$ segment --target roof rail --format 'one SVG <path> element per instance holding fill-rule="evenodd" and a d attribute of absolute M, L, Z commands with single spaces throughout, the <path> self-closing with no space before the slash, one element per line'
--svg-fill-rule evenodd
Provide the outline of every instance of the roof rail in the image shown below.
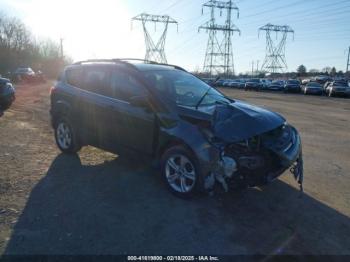
<path fill-rule="evenodd" d="M 116 62 L 111 59 L 87 59 L 89 60 L 84 60 L 73 63 L 73 65 L 79 65 L 83 63 L 87 63 L 100 62 Z"/>
<path fill-rule="evenodd" d="M 155 64 L 159 65 L 170 66 L 183 71 L 187 71 L 186 70 L 178 66 L 170 64 L 164 63 L 160 63 L 155 61 L 143 59 L 131 58 L 117 58 L 113 60 L 126 61 L 140 61 L 151 64 Z"/>
<path fill-rule="evenodd" d="M 90 59 L 86 60 L 80 61 L 73 63 L 73 65 L 80 65 L 84 63 L 92 63 L 97 62 L 95 63 L 102 62 L 119 63 L 132 68 L 137 70 L 137 68 L 132 64 L 122 60 L 114 59 Z"/>
<path fill-rule="evenodd" d="M 186 72 L 188 71 L 183 68 L 179 66 L 170 64 L 162 63 L 155 63 L 153 64 L 168 66 L 175 67 L 173 68 Z"/>
<path fill-rule="evenodd" d="M 174 67 L 176 69 L 187 72 L 186 70 L 179 66 L 165 63 L 159 63 L 157 62 L 144 59 L 130 58 L 116 58 L 112 59 L 92 59 L 84 60 L 73 63 L 73 65 L 80 65 L 83 63 L 92 63 L 96 62 L 96 63 L 100 62 L 123 63 L 121 64 L 132 66 L 132 67 L 137 69 L 135 66 L 130 63 L 126 62 L 129 61 L 141 61 L 145 63 L 152 64 L 168 66 Z"/>
<path fill-rule="evenodd" d="M 157 62 L 145 59 L 131 58 L 116 58 L 112 60 L 121 61 L 141 61 L 146 63 L 150 63 L 154 64 L 153 63 L 157 64 Z"/>

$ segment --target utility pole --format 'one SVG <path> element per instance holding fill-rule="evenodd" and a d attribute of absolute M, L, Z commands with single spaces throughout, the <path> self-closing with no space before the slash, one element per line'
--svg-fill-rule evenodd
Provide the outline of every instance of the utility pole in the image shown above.
<path fill-rule="evenodd" d="M 164 50 L 167 31 L 169 24 L 174 24 L 178 25 L 177 21 L 167 15 L 154 15 L 143 13 L 139 15 L 132 18 L 132 21 L 142 21 L 145 43 L 146 49 L 145 60 L 158 62 L 161 63 L 167 63 L 167 61 Z M 154 42 L 146 26 L 147 22 L 152 22 L 156 25 L 157 23 L 161 23 L 165 25 L 164 26 L 162 33 L 156 44 Z"/>
<path fill-rule="evenodd" d="M 266 31 L 266 55 L 264 60 L 262 66 L 261 70 L 265 70 L 271 73 L 283 72 L 284 70 L 288 68 L 286 63 L 285 50 L 286 42 L 288 33 L 292 33 L 294 39 L 294 30 L 290 27 L 286 25 L 282 26 L 269 24 L 266 25 L 259 28 L 258 32 L 262 31 Z M 276 40 L 279 33 L 283 35 L 282 36 L 276 45 L 273 41 L 271 35 L 274 32 L 276 35 Z"/>
<path fill-rule="evenodd" d="M 62 60 L 64 56 L 63 55 L 63 38 L 60 38 L 60 56 Z"/>
<path fill-rule="evenodd" d="M 254 59 L 252 62 L 252 66 L 251 75 L 253 78 L 254 66 Z"/>
<path fill-rule="evenodd" d="M 350 71 L 349 70 L 350 60 L 349 61 L 350 57 L 350 47 L 349 45 L 348 53 L 347 64 L 346 68 L 346 72 Z"/>
<path fill-rule="evenodd" d="M 232 10 L 237 11 L 237 18 L 239 14 L 239 9 L 231 0 L 226 2 L 220 1 L 211 0 L 202 5 L 202 15 L 203 13 L 203 8 L 210 8 L 210 13 L 211 15 L 210 20 L 198 28 L 198 32 L 202 29 L 206 30 L 209 34 L 203 69 L 204 71 L 209 73 L 210 76 L 222 74 L 226 76 L 234 75 L 234 62 L 233 57 L 232 42 L 231 37 L 234 32 L 239 32 L 240 35 L 240 31 L 232 22 Z M 215 10 L 219 10 L 221 17 L 222 12 L 226 10 L 226 19 L 224 25 L 218 24 L 216 23 L 215 14 Z M 218 35 L 219 31 L 223 33 L 223 39 L 219 39 Z"/>
<path fill-rule="evenodd" d="M 257 77 L 259 73 L 259 60 L 257 60 L 256 73 Z"/>

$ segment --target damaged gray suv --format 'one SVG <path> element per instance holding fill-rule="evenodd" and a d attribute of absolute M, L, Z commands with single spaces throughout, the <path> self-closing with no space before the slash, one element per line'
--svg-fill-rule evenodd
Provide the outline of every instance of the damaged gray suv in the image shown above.
<path fill-rule="evenodd" d="M 289 168 L 301 187 L 303 176 L 303 166 L 300 136 L 295 128 L 288 124 L 281 115 L 228 97 L 178 66 L 133 59 L 113 59 L 109 60 L 91 60 L 78 62 L 66 68 L 51 91 L 51 117 L 57 146 L 65 153 L 76 153 L 83 145 L 90 145 L 118 154 L 131 153 L 148 157 L 160 166 L 161 173 L 168 188 L 178 196 L 187 197 L 198 191 L 210 192 L 217 184 L 226 191 L 238 185 L 253 186 L 265 184 L 275 179 Z"/>

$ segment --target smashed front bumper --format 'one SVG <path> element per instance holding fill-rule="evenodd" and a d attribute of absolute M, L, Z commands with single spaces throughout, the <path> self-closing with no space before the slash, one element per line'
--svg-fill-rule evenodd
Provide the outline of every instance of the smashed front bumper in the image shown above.
<path fill-rule="evenodd" d="M 248 186 L 258 186 L 266 184 L 274 180 L 284 173 L 288 168 L 298 183 L 302 192 L 303 188 L 302 186 L 303 180 L 303 163 L 301 139 L 296 129 L 288 125 L 279 128 L 277 134 L 270 132 L 254 138 L 256 142 L 255 148 L 246 140 L 246 146 L 241 144 L 227 146 L 220 159 L 217 164 L 216 169 L 207 177 L 205 185 L 206 189 L 211 189 L 214 185 L 215 181 L 222 185 L 225 191 L 229 191 L 230 185 L 235 188 L 237 184 Z"/>

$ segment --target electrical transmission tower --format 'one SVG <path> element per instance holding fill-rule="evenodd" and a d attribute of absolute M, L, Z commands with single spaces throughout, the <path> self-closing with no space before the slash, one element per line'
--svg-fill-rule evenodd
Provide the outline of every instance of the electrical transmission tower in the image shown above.
<path fill-rule="evenodd" d="M 346 72 L 350 71 L 349 70 L 350 60 L 350 47 L 349 45 L 348 54 L 347 61 Z"/>
<path fill-rule="evenodd" d="M 274 25 L 270 24 L 266 24 L 266 25 L 259 28 L 259 35 L 261 30 L 266 32 L 266 55 L 263 63 L 261 69 L 262 70 L 272 73 L 282 72 L 288 68 L 286 63 L 285 50 L 286 42 L 288 33 L 292 33 L 294 38 L 294 30 L 290 27 L 286 25 L 282 26 Z M 273 42 L 271 34 L 274 32 L 276 35 L 276 41 L 279 33 L 283 35 L 279 40 L 279 42 L 275 43 Z"/>
<path fill-rule="evenodd" d="M 209 38 L 207 44 L 207 46 L 204 63 L 203 70 L 211 75 L 223 74 L 226 76 L 234 75 L 234 65 L 232 43 L 231 38 L 234 32 L 238 32 L 240 35 L 240 31 L 232 22 L 232 10 L 237 11 L 237 19 L 239 15 L 239 9 L 231 0 L 227 2 L 221 1 L 217 1 L 211 0 L 202 5 L 202 14 L 205 7 L 210 8 L 211 19 L 199 27 L 198 32 L 202 29 L 206 30 L 209 34 Z M 216 23 L 215 12 L 218 8 L 220 12 L 220 17 L 225 9 L 227 13 L 225 24 L 221 25 Z M 218 32 L 223 32 L 223 39 L 218 38 Z"/>
<path fill-rule="evenodd" d="M 153 61 L 161 63 L 167 63 L 164 49 L 167 31 L 169 24 L 174 24 L 178 25 L 177 21 L 176 21 L 167 15 L 154 15 L 143 13 L 139 15 L 132 18 L 132 21 L 142 21 L 145 43 L 146 47 L 146 51 L 145 60 Z M 164 24 L 164 27 L 160 37 L 156 43 L 153 41 L 151 36 L 146 26 L 147 22 L 152 22 L 156 24 L 160 23 Z"/>

